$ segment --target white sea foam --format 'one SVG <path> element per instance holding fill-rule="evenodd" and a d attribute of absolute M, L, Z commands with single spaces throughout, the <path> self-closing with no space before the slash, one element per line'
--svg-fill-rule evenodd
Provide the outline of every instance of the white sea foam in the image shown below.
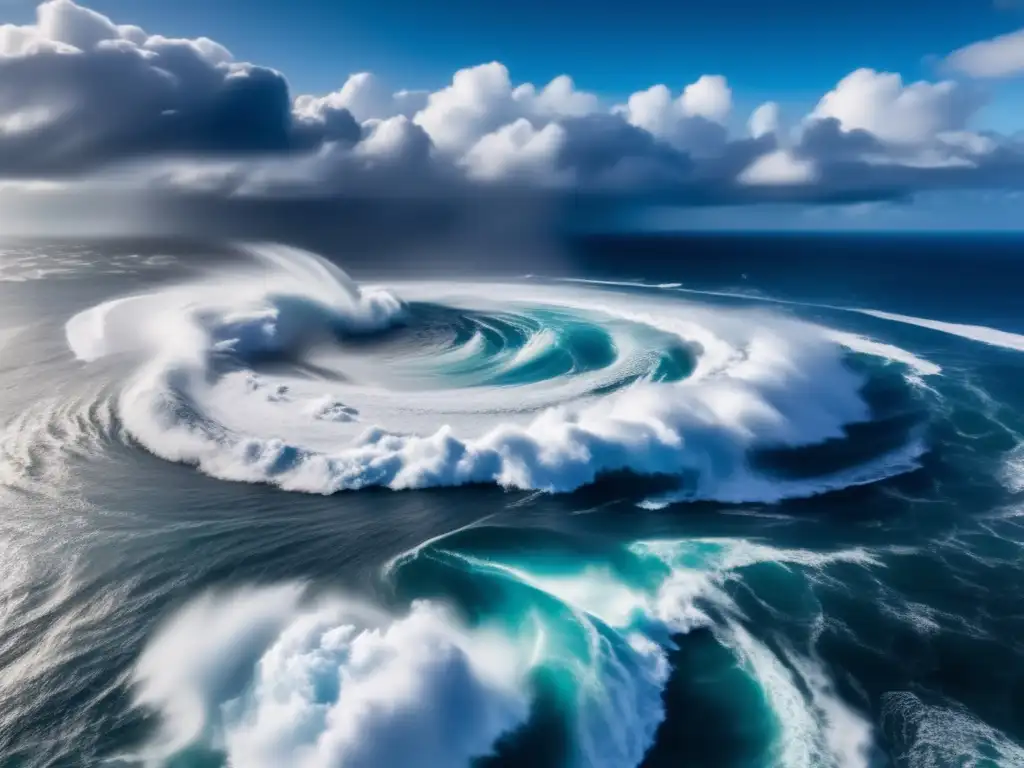
<path fill-rule="evenodd" d="M 870 309 L 856 309 L 857 312 L 889 321 L 913 325 L 948 334 L 989 345 L 1020 351 L 1024 351 L 1024 335 L 1009 332 L 984 326 L 954 323 L 910 316 Z"/>
<path fill-rule="evenodd" d="M 359 288 L 336 267 L 313 255 L 290 249 L 255 247 L 261 270 L 209 277 L 200 283 L 108 302 L 72 318 L 67 325 L 68 344 L 82 360 L 131 351 L 146 361 L 119 395 L 119 414 L 131 435 L 159 457 L 193 464 L 210 475 L 229 480 L 272 483 L 288 490 L 322 493 L 380 485 L 396 489 L 492 482 L 511 488 L 569 492 L 615 470 L 686 478 L 688 498 L 776 501 L 789 496 L 809 495 L 903 471 L 911 460 L 821 482 L 781 484 L 748 468 L 747 453 L 761 447 L 804 446 L 844 436 L 845 425 L 871 418 L 860 392 L 862 379 L 845 364 L 844 345 L 899 361 L 923 373 L 933 371 L 926 362 L 892 347 L 873 344 L 788 318 L 702 306 L 669 297 L 637 304 L 635 298 L 590 287 L 412 283 L 397 286 L 404 299 L 444 304 L 456 310 L 513 314 L 545 306 L 610 327 L 619 358 L 602 374 L 562 377 L 525 386 L 416 386 L 412 392 L 391 382 L 391 363 L 355 352 L 344 358 L 346 376 L 326 390 L 323 381 L 266 374 L 263 392 L 252 393 L 250 366 L 264 354 L 295 354 L 326 336 L 370 332 L 404 320 L 404 305 L 389 291 Z M 595 388 L 636 373 L 638 362 L 628 328 L 646 328 L 697 350 L 695 371 L 680 383 L 639 382 L 602 397 L 589 396 Z M 553 343 L 553 334 L 542 329 L 513 356 L 515 364 L 533 358 Z"/>
<path fill-rule="evenodd" d="M 464 629 L 444 609 L 429 603 L 415 603 L 407 615 L 393 617 L 339 598 L 304 603 L 301 586 L 286 585 L 204 597 L 192 603 L 163 628 L 145 651 L 136 670 L 137 704 L 157 711 L 163 716 L 164 732 L 146 757 L 170 756 L 195 743 L 222 748 L 231 765 L 248 768 L 289 765 L 298 768 L 371 768 L 418 765 L 463 768 L 474 758 L 489 754 L 498 737 L 524 723 L 530 710 L 524 677 L 530 661 L 500 635 Z"/>
<path fill-rule="evenodd" d="M 944 768 L 948 766 L 1024 766 L 1024 749 L 1002 733 L 956 705 L 928 704 L 909 691 L 896 691 L 884 694 L 882 698 L 882 720 L 890 740 L 895 742 L 895 757 L 910 768 Z"/>
<path fill-rule="evenodd" d="M 922 376 L 938 375 L 942 371 L 941 367 L 904 349 L 868 338 L 847 332 L 831 331 L 830 336 L 838 343 L 847 348 L 859 353 L 882 358 L 908 366 Z"/>
<path fill-rule="evenodd" d="M 1000 478 L 1004 486 L 1013 493 L 1024 493 L 1024 443 L 1021 443 L 1006 454 L 1000 473 Z"/>
<path fill-rule="evenodd" d="M 710 628 L 724 645 L 731 649 L 746 672 L 755 679 L 776 719 L 778 731 L 773 747 L 772 764 L 796 767 L 867 768 L 874 742 L 872 727 L 866 718 L 838 696 L 829 673 L 819 659 L 783 647 L 781 657 L 750 633 L 745 626 L 747 619 L 725 589 L 728 582 L 739 577 L 739 570 L 753 565 L 770 563 L 784 568 L 799 567 L 810 577 L 833 563 L 847 563 L 867 567 L 881 566 L 874 554 L 860 548 L 823 553 L 806 550 L 779 549 L 758 542 L 740 539 L 696 539 L 639 542 L 632 547 L 637 554 L 654 557 L 670 567 L 670 575 L 662 584 L 647 613 L 676 632 L 685 633 L 702 626 Z"/>
<path fill-rule="evenodd" d="M 530 712 L 529 671 L 564 652 L 542 625 L 519 636 L 485 629 L 468 629 L 438 604 L 417 601 L 405 615 L 394 616 L 336 597 L 307 603 L 301 585 L 285 585 L 204 596 L 187 606 L 155 635 L 135 670 L 136 704 L 161 714 L 164 731 L 139 757 L 159 762 L 198 744 L 224 752 L 231 765 L 247 768 L 287 765 L 299 768 L 371 768 L 418 765 L 460 768 L 493 751 L 496 741 L 526 723 Z M 592 654 L 590 659 L 567 657 L 554 661 L 574 669 L 577 683 L 573 711 L 577 764 L 599 768 L 630 768 L 641 761 L 663 716 L 660 693 L 668 672 L 662 649 L 641 635 L 630 635 L 614 647 L 582 616 Z"/>

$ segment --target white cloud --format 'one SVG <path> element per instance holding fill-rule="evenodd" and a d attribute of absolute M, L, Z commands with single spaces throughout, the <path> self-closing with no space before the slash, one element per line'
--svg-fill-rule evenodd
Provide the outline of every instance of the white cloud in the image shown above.
<path fill-rule="evenodd" d="M 532 180 L 542 183 L 552 183 L 558 180 L 555 168 L 558 156 L 566 141 L 566 131 L 556 123 L 550 123 L 538 131 L 526 118 L 521 118 L 515 122 L 505 126 L 479 140 L 466 154 L 463 160 L 472 178 L 488 181 L 507 179 Z"/>
<path fill-rule="evenodd" d="M 731 91 L 723 77 L 706 75 L 685 87 L 679 97 L 674 98 L 666 85 L 658 85 L 632 94 L 625 105 L 617 110 L 631 124 L 683 151 L 704 155 L 718 151 L 724 142 L 727 133 L 722 125 L 731 110 Z"/>
<path fill-rule="evenodd" d="M 565 117 L 581 117 L 595 113 L 600 109 L 599 99 L 593 94 L 576 90 L 574 82 L 568 75 L 561 75 L 556 77 L 538 93 L 532 84 L 526 84 L 518 87 L 513 94 L 517 101 L 528 104 L 532 112 L 537 116 L 550 118 Z"/>
<path fill-rule="evenodd" d="M 998 78 L 1024 74 L 1024 29 L 990 39 L 977 42 L 955 51 L 947 57 L 946 64 L 954 70 L 977 78 Z"/>
<path fill-rule="evenodd" d="M 980 103 L 977 97 L 952 80 L 933 83 L 921 81 L 905 85 L 898 74 L 878 72 L 864 68 L 855 71 L 841 80 L 838 85 L 821 99 L 811 114 L 811 118 L 836 118 L 844 131 L 864 130 L 885 141 L 907 144 L 924 142 L 940 132 L 963 130 Z"/>
<path fill-rule="evenodd" d="M 384 160 L 404 166 L 427 162 L 430 150 L 430 140 L 423 130 L 403 115 L 399 115 L 369 124 L 369 135 L 355 147 L 355 153 L 364 157 Z"/>
<path fill-rule="evenodd" d="M 478 139 L 514 118 L 517 112 L 508 71 L 505 66 L 497 62 L 455 72 L 451 85 L 430 95 L 426 107 L 416 115 L 415 122 L 424 128 L 438 147 L 443 150 L 465 149 L 475 143 Z"/>
<path fill-rule="evenodd" d="M 363 72 L 351 75 L 340 90 L 321 97 L 302 95 L 295 99 L 295 112 L 308 117 L 320 116 L 331 110 L 345 109 L 358 121 L 387 118 L 402 115 L 410 118 L 426 106 L 428 93 L 421 91 L 399 91 L 393 93 L 386 89 L 372 73 Z"/>
<path fill-rule="evenodd" d="M 103 41 L 114 40 L 121 38 L 121 32 L 105 17 L 89 9 L 77 6 L 67 0 L 56 0 L 39 6 L 36 32 L 40 39 L 67 44 L 81 50 L 87 50 L 93 48 Z"/>
<path fill-rule="evenodd" d="M 457 71 L 450 85 L 429 95 L 425 108 L 416 114 L 415 122 L 424 128 L 439 149 L 450 152 L 466 151 L 486 135 L 523 118 L 541 123 L 561 118 L 580 117 L 597 111 L 600 105 L 595 95 L 576 90 L 572 78 L 560 75 L 539 91 L 530 83 L 513 88 L 509 72 L 502 63 L 494 62 Z"/>
<path fill-rule="evenodd" d="M 46 52 L 81 53 L 104 47 L 110 49 L 141 48 L 157 53 L 175 45 L 186 45 L 211 64 L 223 64 L 231 61 L 233 57 L 224 47 L 205 37 L 192 40 L 171 39 L 158 35 L 151 36 L 139 27 L 131 25 L 116 25 L 108 18 L 90 9 L 77 5 L 71 0 L 49 0 L 38 6 L 36 24 L 20 26 L 10 24 L 0 25 L 0 57 L 24 57 Z"/>
<path fill-rule="evenodd" d="M 753 186 L 780 186 L 810 184 L 817 180 L 818 174 L 816 167 L 812 161 L 794 156 L 791 152 L 784 150 L 777 150 L 759 157 L 741 173 L 738 179 L 741 184 Z"/>
<path fill-rule="evenodd" d="M 683 113 L 689 116 L 697 116 L 721 123 L 727 119 L 731 110 L 731 90 L 727 84 L 726 78 L 720 75 L 703 75 L 695 82 L 685 87 L 680 99 L 680 103 Z"/>

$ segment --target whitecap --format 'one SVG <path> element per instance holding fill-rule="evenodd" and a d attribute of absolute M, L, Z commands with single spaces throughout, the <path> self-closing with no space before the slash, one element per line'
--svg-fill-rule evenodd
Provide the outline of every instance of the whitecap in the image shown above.
<path fill-rule="evenodd" d="M 966 766 L 1011 766 L 1024 765 L 1024 749 L 1003 733 L 984 722 L 958 705 L 951 703 L 926 703 L 917 695 L 908 691 L 894 691 L 882 695 L 882 722 L 890 741 L 895 743 L 896 759 L 910 768 L 944 768 L 951 765 Z"/>
<path fill-rule="evenodd" d="M 1024 335 L 979 325 L 961 324 L 904 315 L 872 309 L 850 309 L 859 313 L 885 320 L 912 325 L 956 336 L 988 345 L 1019 351 L 1024 351 Z"/>
<path fill-rule="evenodd" d="M 136 704 L 161 714 L 164 731 L 141 758 L 170 757 L 195 744 L 222 751 L 231 765 L 253 768 L 287 765 L 299 768 L 375 768 L 410 764 L 462 768 L 474 758 L 490 754 L 497 738 L 523 724 L 530 711 L 525 679 L 529 661 L 501 635 L 465 629 L 444 609 L 432 603 L 416 603 L 406 615 L 391 616 L 338 597 L 306 603 L 301 585 L 286 585 L 205 596 L 191 603 L 162 628 L 143 653 L 135 672 Z"/>

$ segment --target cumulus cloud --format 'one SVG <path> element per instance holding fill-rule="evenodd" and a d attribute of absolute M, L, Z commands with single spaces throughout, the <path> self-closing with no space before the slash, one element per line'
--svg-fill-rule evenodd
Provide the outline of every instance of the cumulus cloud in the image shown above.
<path fill-rule="evenodd" d="M 940 132 L 964 130 L 970 118 L 982 103 L 977 95 L 958 83 L 951 81 L 932 83 L 922 81 L 905 84 L 899 74 L 877 72 L 863 67 L 843 78 L 836 87 L 821 99 L 811 114 L 811 118 L 834 118 L 844 131 L 863 130 L 884 141 L 903 144 L 912 144 L 926 141 Z"/>
<path fill-rule="evenodd" d="M 577 90 L 571 78 L 564 76 L 557 77 L 539 91 L 531 83 L 513 87 L 509 72 L 502 63 L 492 62 L 487 64 L 460 70 L 454 74 L 451 84 L 429 95 L 425 107 L 415 115 L 415 122 L 426 130 L 440 150 L 448 152 L 466 151 L 486 135 L 522 120 L 544 123 L 562 118 L 580 117 L 597 111 L 599 103 L 596 96 Z"/>
<path fill-rule="evenodd" d="M 631 95 L 626 104 L 616 109 L 629 123 L 676 148 L 693 154 L 706 155 L 720 151 L 726 140 L 727 133 L 723 123 L 731 110 L 731 92 L 722 76 L 705 76 L 685 87 L 680 95 L 674 98 L 669 88 L 664 85 L 657 85 Z"/>
<path fill-rule="evenodd" d="M 792 131 L 786 130 L 778 103 L 765 102 L 751 114 L 744 135 L 731 135 L 733 93 L 724 75 L 705 75 L 688 84 L 656 85 L 629 95 L 622 104 L 609 104 L 562 74 L 546 84 L 517 83 L 500 61 L 464 68 L 434 92 L 396 90 L 366 71 L 352 74 L 332 93 L 294 95 L 282 73 L 238 60 L 212 39 L 173 39 L 113 21 L 70 0 L 50 0 L 39 7 L 35 24 L 0 26 L 0 180 L 76 180 L 81 184 L 223 197 L 308 198 L 349 197 L 468 198 L 485 189 L 527 194 L 538 189 L 558 194 L 643 195 L 706 203 L 898 197 L 929 188 L 1024 186 L 1024 145 L 1020 138 L 979 132 L 972 125 L 983 100 L 969 82 L 906 82 L 897 74 L 859 68 L 841 80 Z M 981 76 L 1008 74 L 1014 69 L 1013 35 L 967 47 L 949 56 L 950 67 Z"/>
<path fill-rule="evenodd" d="M 456 72 L 450 85 L 430 95 L 426 107 L 416 115 L 415 121 L 427 131 L 440 149 L 453 151 L 473 145 L 483 136 L 515 118 L 518 112 L 508 71 L 501 63 L 494 62 Z"/>
<path fill-rule="evenodd" d="M 719 123 L 723 122 L 728 118 L 731 108 L 731 91 L 725 78 L 720 75 L 703 75 L 695 82 L 685 87 L 680 98 L 680 105 L 684 113 L 691 116 L 699 116 Z"/>
<path fill-rule="evenodd" d="M 597 112 L 601 105 L 596 95 L 576 89 L 574 81 L 567 75 L 561 75 L 556 77 L 538 93 L 532 84 L 525 84 L 516 89 L 515 94 L 518 101 L 528 104 L 536 116 L 543 117 L 581 117 Z"/>
<path fill-rule="evenodd" d="M 411 118 L 426 105 L 428 94 L 424 91 L 405 91 L 391 92 L 371 73 L 363 72 L 350 75 L 340 90 L 321 97 L 303 95 L 296 98 L 294 107 L 296 114 L 315 119 L 332 112 L 343 110 L 347 112 L 356 120 L 381 119 L 400 115 Z"/>
<path fill-rule="evenodd" d="M 555 164 L 559 153 L 565 142 L 566 132 L 558 123 L 549 123 L 538 131 L 526 118 L 522 118 L 483 137 L 465 154 L 464 161 L 472 177 L 492 181 L 515 177 L 554 182 L 556 178 Z"/>
<path fill-rule="evenodd" d="M 59 173 L 87 169 L 111 160 L 164 153 L 231 154 L 289 149 L 294 140 L 287 84 L 283 76 L 273 70 L 235 62 L 228 51 L 210 39 L 180 40 L 151 35 L 133 26 L 115 26 L 109 19 L 66 0 L 52 0 L 39 7 L 35 25 L 0 27 L 0 164 L 0 173 Z"/>
<path fill-rule="evenodd" d="M 998 78 L 1024 74 L 1024 28 L 992 39 L 977 42 L 957 50 L 947 57 L 945 63 L 951 69 L 973 77 L 984 78 Z"/>

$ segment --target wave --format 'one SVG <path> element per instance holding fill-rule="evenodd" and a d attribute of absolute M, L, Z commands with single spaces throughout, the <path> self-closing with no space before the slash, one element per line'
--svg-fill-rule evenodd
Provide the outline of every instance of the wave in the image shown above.
<path fill-rule="evenodd" d="M 636 289 L 669 290 L 681 293 L 744 300 L 753 302 L 815 308 L 843 312 L 852 312 L 887 321 L 917 326 L 988 345 L 1024 352 L 1024 335 L 986 326 L 950 322 L 901 314 L 875 309 L 781 299 L 756 292 L 702 290 L 684 287 L 682 283 L 665 283 L 655 284 L 638 281 L 601 280 L 577 278 L 555 278 L 562 282 L 602 285 Z M 917 368 L 922 362 L 929 376 L 940 371 L 928 361 L 916 361 L 909 363 Z M 872 341 L 847 334 L 847 338 L 859 343 Z M 902 357 L 910 354 L 896 348 L 890 348 Z M 914 358 L 911 354 L 905 363 Z"/>
<path fill-rule="evenodd" d="M 1017 494 L 1024 492 L 1024 443 L 1019 443 L 1015 448 L 1008 452 L 1003 462 L 1000 474 L 1000 479 L 1004 487 L 1012 493 Z"/>
<path fill-rule="evenodd" d="M 756 638 L 746 626 L 747 618 L 727 590 L 728 583 L 739 578 L 743 569 L 763 564 L 784 568 L 800 568 L 811 581 L 832 564 L 844 563 L 864 568 L 879 567 L 880 561 L 871 553 L 860 548 L 826 553 L 803 550 L 785 550 L 742 539 L 699 539 L 678 541 L 640 542 L 631 547 L 636 553 L 659 560 L 670 568 L 670 576 L 659 586 L 652 614 L 675 632 L 688 632 L 698 627 L 709 626 L 719 641 L 732 651 L 741 667 L 755 680 L 762 691 L 777 727 L 767 763 L 790 766 L 868 766 L 874 749 L 873 728 L 864 716 L 837 696 L 827 668 L 812 654 L 804 655 L 784 646 L 779 654 Z"/>
<path fill-rule="evenodd" d="M 1006 348 L 1018 351 L 1024 351 L 1024 335 L 1009 332 L 984 326 L 954 323 L 903 315 L 871 309 L 857 309 L 852 311 L 889 321 L 912 325 L 956 336 L 988 345 Z"/>
<path fill-rule="evenodd" d="M 871 724 L 837 694 L 827 669 L 814 655 L 774 649 L 754 635 L 731 587 L 751 567 L 781 568 L 813 581 L 834 565 L 870 569 L 880 566 L 874 553 L 857 549 L 827 553 L 779 549 L 751 540 L 703 539 L 638 542 L 606 561 L 570 552 L 529 557 L 513 544 L 494 550 L 494 542 L 508 542 L 508 531 L 476 528 L 424 544 L 397 559 L 385 574 L 394 592 L 441 583 L 448 594 L 464 596 L 451 605 L 417 596 L 404 611 L 387 612 L 341 596 L 315 597 L 302 585 L 289 584 L 208 595 L 193 601 L 156 633 L 135 669 L 136 704 L 161 714 L 162 730 L 140 757 L 165 758 L 199 747 L 225 755 L 231 765 L 360 766 L 397 765 L 462 766 L 491 755 L 507 754 L 549 714 L 541 702 L 547 696 L 569 733 L 566 760 L 571 765 L 619 768 L 638 765 L 655 742 L 665 713 L 663 697 L 671 672 L 668 657 L 696 631 L 710 632 L 734 658 L 737 671 L 757 686 L 770 729 L 763 751 L 767 763 L 791 766 L 866 766 L 875 743 Z M 460 591 L 458 584 L 468 579 L 474 588 Z"/>
<path fill-rule="evenodd" d="M 525 721 L 529 710 L 520 682 L 529 659 L 516 660 L 516 651 L 498 635 L 462 630 L 441 607 L 425 603 L 414 605 L 407 615 L 396 618 L 340 598 L 304 603 L 301 584 L 207 596 L 194 602 L 163 628 L 144 653 L 136 669 L 137 704 L 162 712 L 164 730 L 145 756 L 167 758 L 196 743 L 219 745 L 233 766 L 369 766 L 402 765 L 461 766 L 490 752 L 496 738 Z"/>
<path fill-rule="evenodd" d="M 950 765 L 993 766 L 1024 765 L 1024 749 L 999 731 L 983 722 L 960 706 L 948 703 L 927 703 L 910 691 L 894 691 L 883 695 L 881 713 L 883 726 L 895 747 L 895 757 L 899 764 L 915 768 L 939 768 Z"/>
<path fill-rule="evenodd" d="M 831 331 L 829 335 L 835 341 L 850 350 L 863 354 L 881 358 L 907 366 L 921 376 L 932 376 L 939 375 L 942 371 L 940 366 L 899 347 L 848 332 Z"/>
<path fill-rule="evenodd" d="M 762 450 L 796 449 L 848 439 L 848 426 L 872 422 L 875 415 L 863 392 L 868 379 L 850 366 L 850 351 L 895 361 L 924 375 L 939 369 L 902 350 L 767 312 L 716 308 L 671 297 L 644 300 L 592 286 L 420 282 L 397 284 L 394 291 L 357 286 L 342 270 L 313 254 L 276 246 L 249 247 L 257 266 L 146 294 L 115 299 L 74 316 L 66 325 L 67 342 L 82 361 L 131 353 L 142 361 L 119 395 L 116 408 L 129 435 L 153 453 L 226 480 L 270 483 L 287 490 L 324 493 L 378 486 L 400 489 L 493 482 L 509 488 L 567 492 L 618 472 L 675 478 L 686 498 L 769 502 L 834 489 L 839 473 L 826 482 L 786 480 L 753 468 L 752 456 Z M 910 447 L 900 462 L 874 457 L 849 482 L 854 485 L 912 469 L 919 449 Z"/>

